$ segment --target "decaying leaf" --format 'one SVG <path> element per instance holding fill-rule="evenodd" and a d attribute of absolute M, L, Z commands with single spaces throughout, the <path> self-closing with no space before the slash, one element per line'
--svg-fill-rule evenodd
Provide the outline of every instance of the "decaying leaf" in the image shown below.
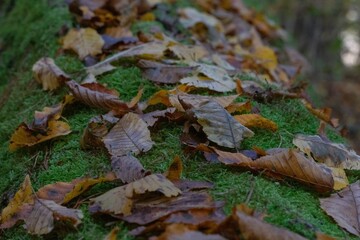
<path fill-rule="evenodd" d="M 232 148 L 238 148 L 240 143 L 244 137 L 250 137 L 254 135 L 252 131 L 242 125 L 238 122 L 218 103 L 214 101 L 210 101 L 197 108 L 192 110 L 194 114 L 197 118 L 198 123 L 203 127 L 203 131 L 207 134 L 209 140 L 213 141 L 221 146 Z"/>
<path fill-rule="evenodd" d="M 71 29 L 68 33 L 63 40 L 63 48 L 66 50 L 72 50 L 78 54 L 81 60 L 89 55 L 91 56 L 95 56 L 98 54 L 102 53 L 102 48 L 104 44 L 104 40 L 101 37 L 94 29 L 90 28 L 86 28 L 84 29 Z"/>
<path fill-rule="evenodd" d="M 142 75 L 143 73 L 143 77 L 148 79 L 156 83 L 160 83 L 171 84 L 177 83 L 183 78 L 189 75 L 195 68 L 196 67 L 182 66 L 171 65 L 163 64 L 158 62 L 145 60 L 140 60 L 137 65 L 143 70 Z"/>
<path fill-rule="evenodd" d="M 182 162 L 179 156 L 175 156 L 175 157 L 172 162 L 165 174 L 166 178 L 172 181 L 176 180 L 180 180 L 181 175 L 183 170 L 183 167 Z"/>
<path fill-rule="evenodd" d="M 291 178 L 304 183 L 313 187 L 319 191 L 331 191 L 334 187 L 334 180 L 331 169 L 330 169 L 323 165 L 319 165 L 311 159 L 307 158 L 301 153 L 291 149 L 286 149 L 272 155 L 266 155 L 254 161 L 251 159 L 240 153 L 233 153 L 221 151 L 215 149 L 215 151 L 219 156 L 219 161 L 227 165 L 239 166 L 240 167 L 245 167 L 259 171 L 265 170 L 270 173 L 274 178 L 275 176 Z"/>
<path fill-rule="evenodd" d="M 67 81 L 71 78 L 61 70 L 55 63 L 53 59 L 44 57 L 40 59 L 33 65 L 32 69 L 34 76 L 36 80 L 39 84 L 42 84 L 43 90 L 49 90 L 51 91 L 56 89 Z"/>
<path fill-rule="evenodd" d="M 80 85 L 73 80 L 66 83 L 72 93 L 75 97 L 75 98 L 84 103 L 90 106 L 96 107 L 108 110 L 113 110 L 117 112 L 118 113 L 125 113 L 131 111 L 126 103 L 121 101 L 118 97 L 111 94 L 106 93 L 92 90 L 83 86 Z"/>
<path fill-rule="evenodd" d="M 104 213 L 110 213 L 127 215 L 131 214 L 133 203 L 133 198 L 139 195 L 143 194 L 147 192 L 160 192 L 167 197 L 177 196 L 182 192 L 177 188 L 168 180 L 162 175 L 158 174 L 152 174 L 123 186 L 115 188 L 107 192 L 96 198 L 91 199 L 92 203 L 90 207 L 90 212 L 95 213 L 101 212 Z"/>
<path fill-rule="evenodd" d="M 245 212 L 238 208 L 234 208 L 232 214 L 225 221 L 220 224 L 215 232 L 223 236 L 228 239 L 268 240 L 278 239 L 299 240 L 303 240 L 307 239 L 299 235 L 288 230 L 271 225 L 246 212 Z"/>
<path fill-rule="evenodd" d="M 321 199 L 320 198 L 321 208 L 336 221 L 338 225 L 345 229 L 349 232 L 359 237 L 360 237 L 360 182 L 358 181 L 349 186 L 338 193 L 333 193 L 330 197 Z"/>
<path fill-rule="evenodd" d="M 354 170 L 360 170 L 360 156 L 356 154 L 353 150 L 347 149 L 344 145 L 326 141 L 319 136 L 315 135 L 307 135 L 299 134 L 294 137 L 293 142 L 300 150 L 311 156 L 316 160 L 325 164 L 330 167 L 340 168 Z"/>
<path fill-rule="evenodd" d="M 104 177 L 94 178 L 89 178 L 87 177 L 74 179 L 72 182 L 59 182 L 52 184 L 46 185 L 39 189 L 37 193 L 36 192 L 37 197 L 45 200 L 49 200 L 53 201 L 58 204 L 65 204 L 83 193 L 88 190 L 93 186 L 99 183 L 112 181 L 116 178 L 113 174 L 109 174 Z"/>
<path fill-rule="evenodd" d="M 150 174 L 150 171 L 145 170 L 144 168 L 138 159 L 130 155 L 126 155 L 128 156 L 114 156 L 111 158 L 111 162 L 112 170 L 121 181 L 125 183 L 129 183 L 140 179 Z"/>
<path fill-rule="evenodd" d="M 133 153 L 136 155 L 141 152 L 145 152 L 151 149 L 151 148 L 154 143 L 150 137 L 150 132 L 147 127 L 147 125 L 137 114 L 131 113 L 127 113 L 111 130 L 103 139 L 103 141 L 110 154 L 113 156 L 123 156 L 129 153 Z"/>
<path fill-rule="evenodd" d="M 82 211 L 77 209 L 70 209 L 59 205 L 54 202 L 49 200 L 45 200 L 37 199 L 34 205 L 30 214 L 24 219 L 25 221 L 27 231 L 31 234 L 41 235 L 46 234 L 52 231 L 54 227 L 54 221 L 61 221 L 71 223 L 73 227 L 77 227 L 80 224 L 83 217 Z"/>
<path fill-rule="evenodd" d="M 67 123 L 60 121 L 48 121 L 48 127 L 47 132 L 44 134 L 32 131 L 25 123 L 20 124 L 20 125 L 15 131 L 11 137 L 10 141 L 9 150 L 14 151 L 22 147 L 29 147 L 37 144 L 57 137 L 66 135 L 71 132 L 70 127 Z"/>
<path fill-rule="evenodd" d="M 272 131 L 277 131 L 278 127 L 275 122 L 265 118 L 258 114 L 244 114 L 240 115 L 237 115 L 233 117 L 239 122 L 246 127 L 251 128 L 261 128 L 268 129 Z"/>

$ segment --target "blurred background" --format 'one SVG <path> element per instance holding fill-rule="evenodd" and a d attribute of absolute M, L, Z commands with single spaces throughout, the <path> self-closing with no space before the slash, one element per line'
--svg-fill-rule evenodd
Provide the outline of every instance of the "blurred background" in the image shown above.
<path fill-rule="evenodd" d="M 340 124 L 347 126 L 347 136 L 353 148 L 360 152 L 360 0 L 304 0 L 300 1 L 278 0 L 245 0 L 247 5 L 256 9 L 273 19 L 289 33 L 290 41 L 307 59 L 309 63 L 309 68 L 305 77 L 310 83 L 310 88 L 316 94 L 320 95 L 320 107 L 327 106 L 332 108 L 334 116 L 340 119 Z"/>

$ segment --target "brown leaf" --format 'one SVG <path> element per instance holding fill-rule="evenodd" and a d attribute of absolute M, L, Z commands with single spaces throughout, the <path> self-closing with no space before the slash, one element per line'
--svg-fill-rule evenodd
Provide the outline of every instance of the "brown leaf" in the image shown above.
<path fill-rule="evenodd" d="M 347 149 L 344 145 L 326 141 L 320 137 L 316 135 L 309 136 L 301 134 L 297 134 L 293 140 L 293 144 L 297 146 L 300 150 L 311 156 L 316 160 L 325 164 L 330 167 L 342 168 L 346 169 L 355 170 L 360 170 L 360 156 L 356 154 L 353 150 Z"/>
<path fill-rule="evenodd" d="M 244 114 L 240 115 L 237 115 L 233 117 L 239 122 L 246 127 L 251 128 L 261 128 L 268 129 L 274 132 L 277 131 L 278 127 L 275 122 L 265 118 L 258 114 Z"/>
<path fill-rule="evenodd" d="M 192 111 L 197 118 L 198 123 L 203 126 L 203 130 L 207 135 L 209 140 L 213 141 L 221 146 L 232 148 L 238 148 L 240 143 L 244 137 L 250 137 L 254 135 L 252 131 L 242 125 L 238 122 L 218 103 L 214 101 L 210 101 L 197 108 L 193 109 Z"/>
<path fill-rule="evenodd" d="M 331 108 L 327 108 L 319 109 L 313 107 L 311 103 L 305 100 L 302 100 L 302 102 L 308 110 L 310 112 L 315 116 L 321 120 L 322 120 L 334 127 L 337 127 L 339 124 L 338 119 L 332 118 L 332 110 Z"/>
<path fill-rule="evenodd" d="M 150 171 L 145 170 L 144 168 L 138 159 L 130 155 L 126 155 L 128 156 L 112 156 L 111 158 L 111 162 L 112 170 L 116 175 L 116 177 L 120 179 L 123 183 L 129 183 L 140 179 L 150 174 L 151 174 Z"/>
<path fill-rule="evenodd" d="M 114 156 L 121 156 L 126 155 L 131 152 L 136 155 L 142 152 L 146 152 L 151 149 L 151 148 L 154 143 L 150 137 L 150 132 L 147 128 L 146 124 L 137 114 L 131 113 L 127 113 L 111 130 L 103 139 L 103 141 L 110 154 Z"/>
<path fill-rule="evenodd" d="M 121 101 L 118 97 L 111 94 L 106 93 L 92 90 L 83 86 L 82 86 L 75 82 L 76 81 L 71 80 L 66 83 L 72 93 L 75 97 L 75 98 L 84 103 L 90 106 L 96 107 L 108 110 L 113 110 L 119 113 L 126 113 L 130 111 L 129 107 L 126 103 Z"/>
<path fill-rule="evenodd" d="M 333 194 L 327 198 L 320 199 L 321 208 L 336 221 L 338 225 L 345 229 L 349 232 L 359 237 L 360 237 L 360 182 L 357 181 L 341 191 Z"/>
<path fill-rule="evenodd" d="M 70 209 L 59 205 L 54 202 L 49 200 L 45 200 L 37 199 L 34 205 L 30 214 L 25 219 L 26 228 L 30 234 L 42 235 L 48 233 L 52 231 L 54 227 L 54 221 L 61 221 L 71 223 L 73 227 L 77 227 L 80 224 L 83 217 L 82 211 L 77 209 Z"/>
<path fill-rule="evenodd" d="M 232 215 L 228 217 L 225 221 L 220 224 L 215 232 L 220 234 L 228 239 L 237 239 L 260 240 L 286 239 L 291 240 L 303 240 L 307 239 L 299 235 L 288 230 L 271 225 L 249 214 L 238 209 L 234 208 Z"/>
<path fill-rule="evenodd" d="M 174 196 L 181 194 L 181 191 L 177 188 L 168 180 L 162 175 L 158 174 L 152 174 L 123 186 L 115 188 L 105 193 L 98 197 L 89 200 L 92 202 L 89 209 L 93 213 L 100 213 L 98 212 L 107 213 L 122 214 L 125 216 L 131 214 L 133 203 L 133 198 L 137 196 L 141 195 L 147 192 L 160 192 L 168 198 Z"/>
<path fill-rule="evenodd" d="M 16 224 L 18 220 L 24 219 L 24 218 L 27 214 L 28 213 L 24 213 L 23 208 L 24 204 L 33 204 L 34 202 L 34 197 L 32 188 L 29 175 L 26 175 L 25 179 L 20 188 L 16 193 L 14 197 L 10 200 L 9 204 L 2 211 L 0 220 L 1 226 L 0 224 L 0 229 L 7 228 L 9 228 Z"/>
<path fill-rule="evenodd" d="M 116 228 L 115 226 L 107 236 L 106 234 L 106 238 L 105 236 L 104 240 L 117 240 L 117 235 L 120 229 L 118 229 L 120 228 L 116 226 Z"/>
<path fill-rule="evenodd" d="M 52 120 L 48 122 L 48 128 L 46 133 L 44 134 L 37 132 L 35 132 L 28 127 L 25 123 L 21 123 L 19 127 L 15 131 L 11 137 L 10 141 L 9 150 L 14 151 L 22 147 L 29 147 L 37 144 L 57 137 L 66 135 L 71 132 L 70 127 L 67 123 L 60 121 L 56 121 Z"/>
<path fill-rule="evenodd" d="M 237 112 L 241 113 L 246 112 L 250 112 L 252 110 L 252 106 L 250 101 L 247 101 L 243 103 L 233 103 L 226 107 L 226 109 L 229 113 L 233 113 Z"/>
<path fill-rule="evenodd" d="M 270 48 L 265 46 L 261 46 L 256 48 L 254 54 L 253 52 L 253 57 L 266 69 L 269 71 L 274 71 L 278 64 L 277 58 L 274 51 Z"/>
<path fill-rule="evenodd" d="M 271 174 L 271 176 L 275 176 L 291 178 L 298 181 L 311 186 L 320 191 L 331 191 L 334 186 L 334 181 L 331 169 L 330 169 L 323 165 L 319 165 L 311 159 L 308 159 L 301 153 L 291 149 L 287 149 L 273 155 L 267 155 L 254 161 L 251 159 L 240 153 L 234 153 L 226 152 L 215 149 L 214 150 L 219 156 L 219 161 L 227 165 L 239 166 L 240 167 L 245 167 L 259 171 L 265 170 Z"/>
<path fill-rule="evenodd" d="M 72 50 L 78 54 L 81 60 L 82 59 L 83 59 L 89 55 L 94 56 L 98 54 L 102 53 L 102 48 L 104 44 L 104 42 L 100 35 L 94 29 L 90 28 L 86 28 L 84 29 L 71 29 L 64 38 L 63 41 L 63 48 L 66 50 Z"/>
<path fill-rule="evenodd" d="M 172 181 L 177 180 L 179 180 L 181 176 L 183 169 L 183 167 L 182 162 L 179 156 L 175 156 L 171 164 L 165 174 L 166 178 Z"/>
<path fill-rule="evenodd" d="M 170 116 L 175 113 L 176 109 L 174 108 L 168 108 L 164 110 L 158 110 L 140 115 L 141 119 L 145 121 L 149 127 L 153 127 L 157 122 L 160 118 L 164 118 Z"/>
<path fill-rule="evenodd" d="M 49 90 L 51 91 L 56 89 L 62 85 L 71 78 L 59 68 L 55 63 L 53 59 L 49 58 L 41 58 L 33 65 L 32 70 L 35 78 L 38 83 L 42 84 L 43 88 L 43 90 Z"/>
<path fill-rule="evenodd" d="M 170 65 L 164 64 L 158 62 L 145 60 L 140 60 L 137 65 L 137 66 L 141 68 L 143 72 L 142 73 L 143 77 L 148 79 L 156 83 L 160 83 L 171 84 L 177 83 L 183 78 L 189 75 L 196 67 Z"/>
<path fill-rule="evenodd" d="M 175 44 L 168 47 L 168 50 L 172 52 L 175 56 L 181 60 L 183 60 L 188 63 L 199 60 L 206 56 L 208 53 L 206 49 L 204 47 L 200 46 L 190 46 L 184 45 L 177 43 L 179 44 Z"/>
<path fill-rule="evenodd" d="M 199 231 L 190 228 L 190 227 L 183 224 L 172 224 L 168 226 L 167 226 L 164 233 L 157 237 L 152 237 L 148 239 L 151 240 L 161 240 L 174 239 L 191 240 L 195 240 L 193 239 L 200 240 L 226 240 L 225 238 L 217 234 L 205 234 Z"/>
<path fill-rule="evenodd" d="M 105 86 L 99 83 L 93 82 L 91 83 L 85 83 L 81 84 L 81 86 L 91 90 L 94 91 L 98 92 L 103 93 L 109 94 L 114 96 L 119 97 L 119 92 L 114 89 L 109 89 Z"/>
<path fill-rule="evenodd" d="M 65 204 L 83 193 L 88 190 L 96 184 L 106 182 L 112 181 L 116 178 L 113 174 L 109 174 L 104 177 L 94 178 L 89 178 L 87 177 L 74 179 L 73 181 L 69 182 L 59 182 L 52 184 L 46 185 L 39 189 L 37 193 L 36 192 L 37 197 L 45 200 L 49 200 L 53 201 L 58 204 Z"/>

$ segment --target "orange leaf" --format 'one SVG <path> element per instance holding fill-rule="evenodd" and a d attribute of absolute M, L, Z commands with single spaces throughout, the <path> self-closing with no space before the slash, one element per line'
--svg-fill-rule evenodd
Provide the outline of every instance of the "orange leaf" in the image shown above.
<path fill-rule="evenodd" d="M 183 170 L 183 167 L 182 162 L 179 156 L 175 156 L 171 164 L 165 174 L 164 174 L 168 179 L 172 181 L 176 180 L 180 180 L 181 175 Z"/>
<path fill-rule="evenodd" d="M 244 114 L 240 115 L 237 115 L 233 117 L 239 122 L 245 126 L 249 128 L 261 128 L 268 129 L 272 131 L 277 131 L 278 127 L 275 122 L 265 118 L 258 114 Z"/>

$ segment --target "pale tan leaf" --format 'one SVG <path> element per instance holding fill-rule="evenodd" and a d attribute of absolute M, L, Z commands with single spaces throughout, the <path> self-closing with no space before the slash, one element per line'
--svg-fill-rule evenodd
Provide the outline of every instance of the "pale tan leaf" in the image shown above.
<path fill-rule="evenodd" d="M 238 122 L 218 103 L 214 101 L 210 101 L 192 110 L 194 114 L 197 118 L 198 123 L 203 127 L 203 131 L 207 134 L 209 140 L 213 141 L 221 146 L 232 148 L 238 148 L 241 142 L 244 137 L 250 137 L 255 134 L 250 130 Z"/>
<path fill-rule="evenodd" d="M 188 63 L 199 60 L 206 56 L 208 53 L 206 49 L 200 46 L 190 46 L 179 44 L 174 44 L 168 47 L 168 49 L 172 52 L 173 52 L 175 56 L 176 56 L 180 59 L 183 60 Z"/>
<path fill-rule="evenodd" d="M 121 156 L 126 155 L 129 153 L 133 153 L 136 155 L 141 152 L 145 152 L 151 149 L 151 148 L 154 143 L 151 139 L 150 132 L 147 128 L 147 124 L 136 114 L 132 113 L 128 113 L 119 121 L 103 139 L 103 141 L 110 154 L 114 156 Z"/>
<path fill-rule="evenodd" d="M 293 140 L 294 145 L 295 145 L 302 151 L 311 156 L 316 160 L 325 164 L 330 167 L 342 168 L 346 169 L 355 170 L 360 170 L 360 156 L 356 154 L 353 150 L 347 149 L 343 144 L 339 144 L 331 142 L 325 141 L 317 135 L 309 135 L 297 134 Z"/>
<path fill-rule="evenodd" d="M 327 198 L 320 199 L 321 208 L 336 221 L 338 225 L 345 229 L 349 232 L 359 237 L 360 237 L 360 182 L 357 181 L 341 191 L 333 194 Z"/>
<path fill-rule="evenodd" d="M 65 83 L 65 81 L 71 80 L 70 79 L 70 77 L 61 70 L 55 63 L 53 59 L 45 57 L 40 59 L 33 65 L 32 69 L 34 76 L 36 80 L 39 84 L 42 84 L 43 90 L 49 90 L 51 91 L 56 89 Z"/>
<path fill-rule="evenodd" d="M 104 41 L 100 35 L 94 29 L 90 28 L 85 28 L 83 29 L 71 29 L 63 39 L 63 48 L 66 50 L 72 50 L 79 55 L 80 59 L 84 59 L 87 55 L 95 56 L 98 54 L 102 53 L 102 48 L 104 44 Z"/>
<path fill-rule="evenodd" d="M 98 212 L 119 214 L 130 215 L 133 204 L 133 198 L 140 195 L 144 194 L 147 192 L 160 192 L 167 197 L 177 196 L 177 195 L 181 194 L 181 190 L 176 187 L 168 180 L 163 175 L 159 174 L 152 174 L 123 186 L 115 188 L 96 198 L 91 199 L 92 203 L 90 207 L 90 212 L 94 213 Z"/>

